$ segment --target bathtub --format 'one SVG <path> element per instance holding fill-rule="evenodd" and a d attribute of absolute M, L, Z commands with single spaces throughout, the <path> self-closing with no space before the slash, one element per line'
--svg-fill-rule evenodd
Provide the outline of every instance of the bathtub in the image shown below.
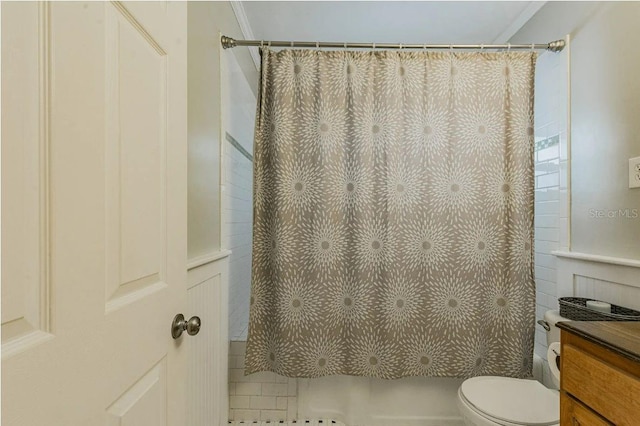
<path fill-rule="evenodd" d="M 462 379 L 431 378 L 413 377 L 395 380 L 385 380 L 359 377 L 335 376 L 318 379 L 298 379 L 298 419 L 331 418 L 340 421 L 349 426 L 464 426 L 456 405 L 457 391 Z M 543 359 L 534 355 L 534 378 L 541 380 Z"/>

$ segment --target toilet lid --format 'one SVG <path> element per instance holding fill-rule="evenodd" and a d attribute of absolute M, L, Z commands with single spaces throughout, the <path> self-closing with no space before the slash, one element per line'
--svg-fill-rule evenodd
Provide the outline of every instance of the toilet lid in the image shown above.
<path fill-rule="evenodd" d="M 485 376 L 468 379 L 462 384 L 460 390 L 465 399 L 479 411 L 491 417 L 508 422 L 522 425 L 535 426 L 553 425 L 559 423 L 559 398 L 557 393 L 547 388 L 535 380 L 518 379 L 502 377 Z"/>

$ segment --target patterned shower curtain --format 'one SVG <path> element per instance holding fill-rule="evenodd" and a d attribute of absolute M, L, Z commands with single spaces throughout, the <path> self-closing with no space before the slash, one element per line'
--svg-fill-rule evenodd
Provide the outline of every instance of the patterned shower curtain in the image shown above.
<path fill-rule="evenodd" d="M 289 377 L 314 377 L 341 374 L 393 379 L 408 376 L 470 377 L 480 375 L 531 377 L 534 333 L 535 291 L 533 276 L 533 91 L 535 52 L 467 53 L 448 52 L 283 50 L 279 52 L 263 49 L 260 93 L 255 140 L 253 266 L 249 336 L 245 372 L 270 371 Z"/>

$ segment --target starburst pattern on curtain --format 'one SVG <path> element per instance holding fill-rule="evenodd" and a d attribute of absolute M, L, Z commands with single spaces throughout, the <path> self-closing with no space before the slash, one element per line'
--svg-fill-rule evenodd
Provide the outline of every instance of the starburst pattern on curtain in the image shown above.
<path fill-rule="evenodd" d="M 246 372 L 271 371 L 290 377 L 315 377 L 343 374 L 391 379 L 407 376 L 471 377 L 477 375 L 531 376 L 535 310 L 535 289 L 533 279 L 533 77 L 536 55 L 532 52 L 476 53 L 387 51 L 365 52 L 262 49 L 262 87 L 255 135 L 253 271 Z"/>

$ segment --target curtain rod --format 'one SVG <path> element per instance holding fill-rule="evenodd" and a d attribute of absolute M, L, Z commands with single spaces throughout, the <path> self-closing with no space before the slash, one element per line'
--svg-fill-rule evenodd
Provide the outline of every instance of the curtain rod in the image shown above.
<path fill-rule="evenodd" d="M 521 49 L 543 49 L 555 52 L 561 52 L 565 46 L 565 40 L 558 40 L 543 44 L 480 44 L 454 44 L 450 45 L 442 44 L 403 44 L 381 43 L 327 42 L 287 41 L 240 40 L 225 36 L 221 36 L 221 44 L 224 49 L 232 48 L 237 46 L 278 47 L 293 48 L 293 47 L 326 48 L 344 48 L 385 49 Z"/>

